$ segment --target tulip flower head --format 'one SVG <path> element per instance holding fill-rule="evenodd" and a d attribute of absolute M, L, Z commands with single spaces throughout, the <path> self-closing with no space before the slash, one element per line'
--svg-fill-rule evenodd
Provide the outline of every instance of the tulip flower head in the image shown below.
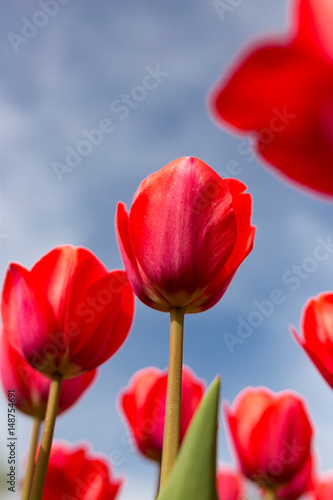
<path fill-rule="evenodd" d="M 26 414 L 44 420 L 50 385 L 50 379 L 31 367 L 31 366 L 18 352 L 13 349 L 4 335 L 2 335 L 0 341 L 0 374 L 3 387 L 6 395 L 11 390 L 15 390 L 15 407 Z M 59 406 L 57 414 L 61 413 L 73 405 L 91 385 L 96 377 L 97 370 L 92 370 L 75 377 L 64 381 L 61 388 Z"/>
<path fill-rule="evenodd" d="M 314 483 L 314 489 L 313 500 L 332 500 L 333 496 L 333 473 L 332 471 L 316 479 Z"/>
<path fill-rule="evenodd" d="M 135 374 L 132 378 L 128 387 L 122 391 L 120 398 L 120 408 L 125 417 L 137 448 L 146 457 L 157 461 L 161 460 L 163 441 L 163 437 L 165 413 L 165 406 L 167 383 L 167 372 L 163 372 L 156 368 L 145 368 Z M 193 374 L 189 367 L 183 366 L 182 387 L 180 437 L 180 441 L 182 441 L 192 418 L 203 396 L 205 388 L 205 384 Z"/>
<path fill-rule="evenodd" d="M 234 131 L 253 134 L 255 150 L 269 168 L 282 175 L 285 180 L 296 182 L 299 187 L 305 187 L 317 192 L 333 195 L 333 171 L 331 167 L 333 160 L 333 41 L 332 36 L 333 14 L 333 3 L 326 0 L 300 0 L 293 3 L 292 24 L 287 36 L 272 36 L 248 50 L 233 66 L 229 74 L 225 75 L 215 87 L 210 97 L 210 106 L 217 123 L 225 127 L 230 125 Z"/>
<path fill-rule="evenodd" d="M 333 292 L 327 292 L 318 295 L 316 298 L 312 298 L 304 305 L 301 330 L 302 335 L 301 338 L 293 327 L 291 330 L 295 338 L 308 355 L 328 384 L 333 388 Z"/>
<path fill-rule="evenodd" d="M 54 443 L 52 447 L 43 498 L 43 500 L 66 500 L 74 499 L 113 500 L 117 498 L 123 481 L 120 479 L 114 479 L 111 468 L 106 457 L 92 455 L 86 445 L 72 446 L 61 443 Z"/>
<path fill-rule="evenodd" d="M 254 236 L 254 227 L 250 225 L 251 209 L 251 196 L 245 193 L 246 186 L 236 179 L 223 179 L 206 164 L 197 158 L 185 157 L 173 161 L 143 181 L 135 195 L 129 214 L 123 202 L 118 204 L 116 219 L 117 238 L 121 254 L 131 286 L 140 300 L 151 307 L 167 313 L 172 307 L 185 308 L 185 313 L 193 313 L 203 311 L 215 305 L 225 292 L 238 267 L 252 249 Z"/>
<path fill-rule="evenodd" d="M 217 488 L 218 496 L 220 500 L 245 500 L 246 496 L 245 493 L 244 480 L 241 474 L 237 473 L 229 467 L 224 466 L 220 466 L 218 470 L 217 477 Z"/>
<path fill-rule="evenodd" d="M 265 388 L 246 388 L 238 397 L 232 409 L 226 409 L 226 413 L 232 440 L 242 472 L 248 478 L 266 488 L 273 489 L 280 487 L 294 478 L 301 471 L 309 457 L 311 450 L 312 427 L 303 400 L 295 394 L 287 391 L 275 394 Z"/>
<path fill-rule="evenodd" d="M 124 271 L 114 271 L 108 272 L 104 265 L 87 249 L 63 246 L 54 249 L 38 261 L 30 271 L 17 264 L 11 264 L 7 273 L 3 290 L 1 307 L 4 332 L 9 342 L 33 367 L 49 376 L 59 373 L 65 379 L 95 368 L 115 353 L 127 337 L 133 317 L 133 294 Z"/>

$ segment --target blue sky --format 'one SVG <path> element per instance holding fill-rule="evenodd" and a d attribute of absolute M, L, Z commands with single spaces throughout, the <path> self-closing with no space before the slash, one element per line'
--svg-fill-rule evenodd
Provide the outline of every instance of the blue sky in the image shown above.
<path fill-rule="evenodd" d="M 263 0 L 229 2 L 230 10 L 218 12 L 213 2 L 158 2 L 56 1 L 52 14 L 41 15 L 43 2 L 18 1 L 4 5 L 0 23 L 2 32 L 1 56 L 3 72 L 0 86 L 2 106 L 2 165 L 1 272 L 2 280 L 9 262 L 16 261 L 29 268 L 44 254 L 57 245 L 68 243 L 89 248 L 111 269 L 122 267 L 114 233 L 114 218 L 117 201 L 122 200 L 129 206 L 136 189 L 145 177 L 179 156 L 197 156 L 223 175 L 232 161 L 236 168 L 236 176 L 246 184 L 254 199 L 253 220 L 257 228 L 254 250 L 240 268 L 225 296 L 217 306 L 203 314 L 186 316 L 184 361 L 200 377 L 210 383 L 217 373 L 222 375 L 222 397 L 231 402 L 244 387 L 263 385 L 275 390 L 292 389 L 305 396 L 316 429 L 315 446 L 320 471 L 331 468 L 331 419 L 333 404 L 331 391 L 290 335 L 289 325 L 299 326 L 302 307 L 308 298 L 332 288 L 333 254 L 296 281 L 294 266 L 307 266 L 318 244 L 332 235 L 332 205 L 289 186 L 261 166 L 249 151 L 244 137 L 236 137 L 217 127 L 210 118 L 206 106 L 207 92 L 245 44 L 268 33 L 284 31 L 287 25 L 285 1 L 269 3 Z M 127 342 L 116 355 L 103 366 L 97 382 L 77 406 L 62 416 L 57 423 L 55 437 L 74 443 L 88 439 L 93 450 L 108 455 L 116 475 L 127 476 L 120 500 L 152 498 L 155 491 L 156 475 L 155 465 L 141 458 L 130 445 L 127 432 L 116 406 L 117 395 L 136 370 L 149 366 L 167 367 L 169 316 L 149 309 L 137 301 L 135 321 Z M 244 341 L 230 349 L 226 342 L 226 333 L 236 334 L 238 325 L 258 309 L 258 303 L 269 299 L 277 288 L 284 298 Z M 222 421 L 219 439 L 219 460 L 232 464 L 233 458 Z M 20 415 L 18 422 L 20 460 L 26 449 L 30 420 Z M 88 149 L 82 143 L 95 128 L 102 128 L 103 134 L 94 134 L 95 145 Z M 0 423 L 6 419 L 6 403 L 1 394 Z M 59 164 L 64 164 L 70 154 L 70 169 L 59 171 Z M 6 458 L 5 441 L 0 441 L 0 457 Z"/>

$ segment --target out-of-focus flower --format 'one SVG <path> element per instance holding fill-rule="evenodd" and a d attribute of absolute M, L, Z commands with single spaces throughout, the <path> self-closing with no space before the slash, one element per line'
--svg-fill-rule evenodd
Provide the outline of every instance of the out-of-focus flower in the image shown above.
<path fill-rule="evenodd" d="M 319 477 L 315 479 L 314 484 L 314 489 L 313 500 L 332 500 L 333 496 L 333 472 L 331 472 Z"/>
<path fill-rule="evenodd" d="M 333 388 L 333 292 L 327 292 L 319 295 L 315 298 L 311 298 L 305 305 L 303 311 L 303 316 L 301 329 L 303 337 L 299 337 L 295 329 L 292 327 L 292 332 L 295 338 L 304 349 L 312 361 L 330 386 Z"/>
<path fill-rule="evenodd" d="M 272 36 L 248 50 L 214 88 L 210 97 L 210 105 L 214 116 L 219 124 L 226 126 L 231 125 L 233 130 L 253 133 L 255 150 L 276 173 L 282 174 L 285 180 L 293 180 L 300 186 L 307 187 L 325 194 L 333 195 L 333 41 L 332 33 L 333 17 L 333 3 L 326 0 L 301 0 L 290 3 L 296 5 L 292 14 L 292 25 L 287 36 Z"/>
<path fill-rule="evenodd" d="M 43 500 L 70 500 L 74 499 L 97 500 L 111 500 L 116 499 L 123 481 L 120 479 L 114 479 L 112 471 L 106 457 L 98 455 L 91 455 L 86 445 L 72 446 L 61 443 L 54 443 L 52 447 L 49 463 L 44 491 Z"/>
<path fill-rule="evenodd" d="M 15 407 L 21 411 L 31 416 L 44 419 L 49 391 L 50 383 L 50 379 L 31 367 L 31 365 L 16 351 L 10 346 L 4 334 L 0 340 L 0 374 L 3 387 L 6 394 L 10 391 L 15 390 Z M 64 381 L 61 388 L 58 414 L 72 406 L 90 386 L 97 374 L 97 370 L 92 370 L 76 377 Z"/>
<path fill-rule="evenodd" d="M 57 373 L 62 375 L 66 378 L 78 375 L 95 368 L 115 353 L 127 337 L 133 317 L 133 294 L 124 271 L 114 271 L 108 272 L 104 265 L 87 249 L 63 246 L 54 249 L 38 261 L 30 271 L 17 264 L 11 264 L 7 273 L 3 290 L 1 305 L 4 333 L 10 343 L 33 367 L 50 376 Z"/>
<path fill-rule="evenodd" d="M 217 488 L 218 496 L 220 500 L 245 500 L 245 493 L 244 480 L 241 475 L 233 470 L 229 467 L 224 466 L 220 466 L 218 470 L 217 477 Z"/>
<path fill-rule="evenodd" d="M 238 267 L 252 249 L 255 229 L 250 222 L 252 197 L 245 193 L 246 186 L 236 179 L 223 179 L 206 164 L 197 158 L 185 157 L 173 161 L 143 181 L 135 195 L 129 215 L 123 202 L 118 204 L 116 223 L 118 243 L 128 277 L 134 291 L 141 301 L 153 308 L 167 312 L 173 307 L 185 308 L 185 313 L 193 313 L 205 310 L 215 305 L 225 292 Z"/>
<path fill-rule="evenodd" d="M 165 413 L 165 407 L 167 383 L 167 372 L 163 372 L 156 368 L 146 368 L 136 373 L 131 379 L 128 387 L 122 391 L 120 398 L 120 407 L 125 417 L 138 450 L 147 457 L 157 461 L 161 460 L 162 451 Z M 193 374 L 193 373 L 188 367 L 184 366 L 182 378 L 181 416 L 180 431 L 180 441 L 182 441 L 192 418 L 203 396 L 205 388 L 205 384 Z"/>
<path fill-rule="evenodd" d="M 226 408 L 226 412 L 232 439 L 242 472 L 248 478 L 266 488 L 276 488 L 292 480 L 294 476 L 300 472 L 308 459 L 311 451 L 312 427 L 303 401 L 299 395 L 286 391 L 276 394 L 265 388 L 246 388 L 237 398 L 232 409 Z"/>

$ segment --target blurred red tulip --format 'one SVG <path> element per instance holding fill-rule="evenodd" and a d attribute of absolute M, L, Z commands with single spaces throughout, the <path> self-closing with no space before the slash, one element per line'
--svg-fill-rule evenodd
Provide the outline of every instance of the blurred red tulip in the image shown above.
<path fill-rule="evenodd" d="M 332 500 L 333 496 L 333 472 L 330 472 L 316 479 L 314 483 L 314 493 L 313 500 Z"/>
<path fill-rule="evenodd" d="M 309 457 L 311 445 L 312 429 L 303 400 L 297 395 L 287 391 L 275 394 L 265 388 L 247 388 L 237 398 L 232 409 L 227 408 L 226 412 L 232 439 L 242 472 L 247 477 L 253 481 L 267 488 L 276 488 L 291 480 L 302 469 Z"/>
<path fill-rule="evenodd" d="M 317 296 L 316 298 L 311 298 L 305 305 L 303 311 L 302 328 L 302 338 L 300 338 L 294 328 L 291 329 L 295 338 L 304 349 L 310 358 L 327 382 L 333 388 L 333 292 L 327 292 Z"/>
<path fill-rule="evenodd" d="M 141 301 L 153 308 L 167 312 L 173 307 L 186 308 L 185 313 L 193 313 L 205 310 L 215 305 L 225 292 L 238 267 L 252 249 L 254 236 L 254 228 L 250 223 L 252 199 L 250 195 L 244 193 L 246 186 L 236 179 L 223 179 L 206 164 L 197 158 L 185 157 L 171 162 L 159 171 L 151 175 L 142 182 L 134 198 L 129 215 L 123 202 L 118 204 L 116 220 L 118 243 L 128 277 L 134 291 Z"/>
<path fill-rule="evenodd" d="M 0 374 L 3 387 L 6 394 L 11 390 L 15 390 L 15 407 L 24 413 L 34 417 L 44 419 L 51 380 L 33 368 L 17 351 L 10 346 L 5 336 L 3 334 L 0 341 Z M 98 370 L 92 370 L 74 378 L 65 380 L 62 385 L 60 395 L 59 407 L 57 413 L 60 414 L 74 404 L 91 384 L 96 376 Z"/>
<path fill-rule="evenodd" d="M 217 488 L 218 496 L 220 500 L 245 500 L 246 496 L 245 494 L 244 481 L 241 475 L 232 470 L 230 467 L 220 466 L 218 470 L 217 477 Z"/>
<path fill-rule="evenodd" d="M 127 337 L 133 317 L 133 294 L 124 271 L 114 271 L 108 272 L 104 265 L 87 249 L 62 246 L 53 250 L 38 261 L 30 271 L 17 264 L 11 264 L 6 276 L 1 303 L 4 333 L 13 347 L 35 368 L 48 375 L 59 373 L 66 377 L 72 377 L 95 368 L 115 353 Z"/>
<path fill-rule="evenodd" d="M 291 179 L 301 186 L 305 186 L 325 194 L 333 195 L 333 41 L 332 33 L 333 17 L 333 3 L 326 0 L 301 0 L 296 2 L 296 8 L 292 15 L 292 25 L 287 36 L 272 36 L 248 50 L 214 88 L 210 97 L 212 112 L 218 123 L 224 126 L 231 125 L 233 130 L 254 133 L 254 149 L 276 173 L 282 174 L 285 180 Z"/>
<path fill-rule="evenodd" d="M 132 378 L 128 387 L 120 394 L 120 407 L 126 419 L 138 450 L 144 455 L 149 458 L 157 461 L 161 460 L 163 441 L 167 379 L 167 372 L 163 372 L 156 368 L 146 368 L 136 373 Z M 184 365 L 182 379 L 181 417 L 180 432 L 180 442 L 182 441 L 192 418 L 203 396 L 205 388 L 205 384 L 193 374 L 193 372 Z"/>
<path fill-rule="evenodd" d="M 297 500 L 305 493 L 312 491 L 313 487 L 313 463 L 312 456 L 310 455 L 298 473 L 285 485 L 276 489 L 275 493 L 276 497 L 276 500 Z"/>
<path fill-rule="evenodd" d="M 98 455 L 91 455 L 86 445 L 72 446 L 66 445 L 62 443 L 55 443 L 52 447 L 44 491 L 43 500 L 70 500 L 74 499 L 95 500 L 112 500 L 116 498 L 123 481 L 119 479 L 115 480 L 112 473 L 111 467 L 106 457 Z"/>

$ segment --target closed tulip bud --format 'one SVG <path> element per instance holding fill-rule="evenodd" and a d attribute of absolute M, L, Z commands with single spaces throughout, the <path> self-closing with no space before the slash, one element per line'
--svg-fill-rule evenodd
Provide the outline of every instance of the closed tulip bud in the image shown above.
<path fill-rule="evenodd" d="M 231 436 L 242 473 L 251 480 L 269 489 L 275 489 L 285 484 L 301 471 L 309 457 L 311 450 L 312 428 L 303 400 L 297 395 L 288 391 L 275 394 L 265 388 L 247 388 L 239 395 L 234 404 L 233 408 L 226 410 Z"/>
<path fill-rule="evenodd" d="M 117 236 L 121 254 L 129 280 L 134 291 L 140 300 L 151 307 L 167 313 L 172 307 L 185 308 L 185 313 L 194 313 L 206 310 L 216 304 L 225 292 L 238 267 L 252 249 L 254 236 L 254 227 L 250 224 L 251 212 L 251 196 L 245 193 L 246 186 L 236 179 L 223 179 L 206 164 L 197 158 L 185 157 L 173 161 L 143 181 L 135 195 L 129 215 L 124 204 L 119 202 L 116 219 Z"/>
<path fill-rule="evenodd" d="M 121 410 L 124 415 L 129 427 L 130 432 L 134 439 L 135 444 L 139 451 L 148 458 L 155 460 L 159 462 L 162 454 L 167 382 L 167 372 L 163 372 L 156 368 L 145 368 L 134 375 L 131 380 L 128 387 L 121 392 L 120 403 Z M 184 437 L 193 415 L 203 397 L 205 384 L 195 376 L 191 370 L 183 366 L 182 386 L 180 436 L 180 443 Z"/>

